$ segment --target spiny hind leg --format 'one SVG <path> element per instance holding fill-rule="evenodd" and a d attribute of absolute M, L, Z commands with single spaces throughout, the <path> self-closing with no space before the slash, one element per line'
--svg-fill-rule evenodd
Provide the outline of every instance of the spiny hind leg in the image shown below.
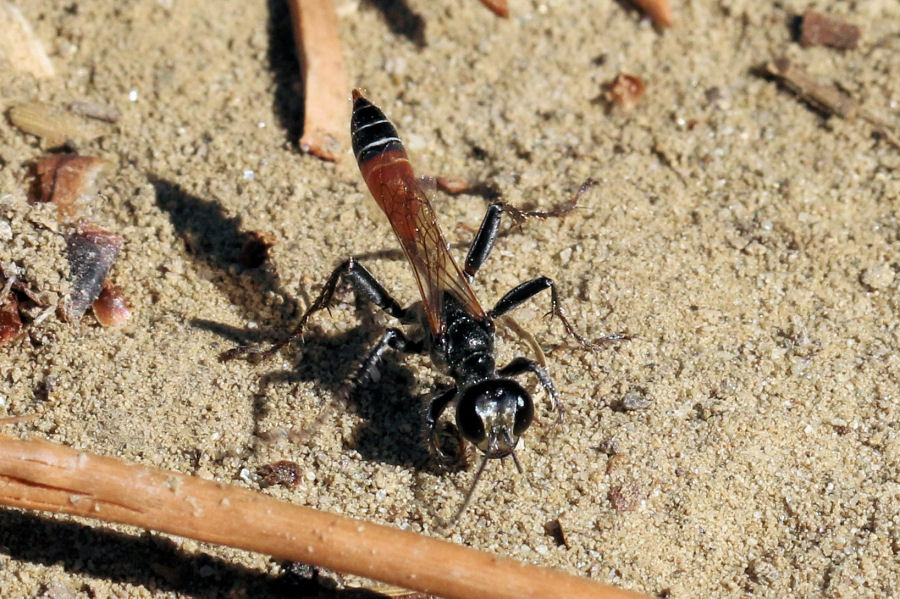
<path fill-rule="evenodd" d="M 331 274 L 317 297 L 307 309 L 292 332 L 282 340 L 265 349 L 252 345 L 239 346 L 225 352 L 221 357 L 225 360 L 240 357 L 250 357 L 269 358 L 287 345 L 302 337 L 310 317 L 315 313 L 330 306 L 340 280 L 348 280 L 358 296 L 377 306 L 390 315 L 403 321 L 408 321 L 414 318 L 413 310 L 403 308 L 374 277 L 368 270 L 354 259 L 350 258 L 337 267 Z"/>
<path fill-rule="evenodd" d="M 579 342 L 583 347 L 596 351 L 606 344 L 617 341 L 631 338 L 626 333 L 615 333 L 604 335 L 596 341 L 590 341 L 576 331 L 567 318 L 560 302 L 555 284 L 549 277 L 539 277 L 520 284 L 511 290 L 500 299 L 489 313 L 490 318 L 497 318 L 513 310 L 540 292 L 548 288 L 551 292 L 551 314 L 558 317 L 569 334 Z"/>

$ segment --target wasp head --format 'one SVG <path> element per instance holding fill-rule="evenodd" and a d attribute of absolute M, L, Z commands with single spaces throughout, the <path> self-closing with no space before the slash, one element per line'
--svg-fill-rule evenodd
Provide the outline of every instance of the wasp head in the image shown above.
<path fill-rule="evenodd" d="M 502 458 L 512 454 L 520 436 L 531 424 L 534 413 L 533 403 L 527 391 L 515 381 L 507 379 L 488 379 L 477 383 L 464 390 L 457 406 L 456 415 L 457 426 L 462 435 L 484 453 L 486 458 Z"/>

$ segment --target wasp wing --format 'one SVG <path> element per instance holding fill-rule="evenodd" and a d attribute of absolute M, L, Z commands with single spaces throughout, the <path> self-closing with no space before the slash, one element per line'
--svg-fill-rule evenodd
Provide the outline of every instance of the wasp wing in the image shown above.
<path fill-rule="evenodd" d="M 443 310 L 443 293 L 450 293 L 475 318 L 485 318 L 485 313 L 455 260 L 440 229 L 433 209 L 423 187 L 423 183 L 411 176 L 394 177 L 391 168 L 382 168 L 372 173 L 372 178 L 369 182 L 373 195 L 386 215 L 413 269 L 423 300 L 430 328 L 433 335 L 444 333 Z"/>

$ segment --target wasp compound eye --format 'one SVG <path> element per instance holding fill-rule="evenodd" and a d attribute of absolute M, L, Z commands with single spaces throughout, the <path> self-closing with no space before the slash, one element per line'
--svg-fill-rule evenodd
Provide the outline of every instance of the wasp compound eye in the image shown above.
<path fill-rule="evenodd" d="M 481 395 L 476 386 L 470 389 L 463 395 L 458 404 L 456 414 L 457 427 L 464 438 L 479 447 L 486 441 L 485 423 L 479 411 L 479 407 Z"/>
<path fill-rule="evenodd" d="M 518 397 L 515 414 L 515 421 L 513 431 L 514 435 L 519 436 L 530 426 L 534 416 L 534 405 L 529 395 L 525 394 Z"/>

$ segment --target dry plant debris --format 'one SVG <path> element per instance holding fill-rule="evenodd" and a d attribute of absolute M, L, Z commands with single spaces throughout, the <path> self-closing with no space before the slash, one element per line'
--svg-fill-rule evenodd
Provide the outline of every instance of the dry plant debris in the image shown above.
<path fill-rule="evenodd" d="M 55 203 L 61 220 L 69 220 L 77 214 L 76 202 L 94 195 L 100 178 L 108 164 L 105 160 L 95 157 L 70 154 L 50 154 L 39 159 L 35 165 L 36 180 L 32 190 L 32 201 Z"/>
<path fill-rule="evenodd" d="M 614 79 L 605 85 L 604 97 L 609 104 L 622 106 L 624 109 L 629 110 L 634 107 L 643 95 L 645 88 L 643 80 L 638 76 L 625 73 L 619 73 Z"/>
<path fill-rule="evenodd" d="M 840 49 L 857 49 L 861 33 L 860 28 L 856 26 L 815 11 L 808 10 L 801 16 L 800 33 L 800 44 L 805 47 L 822 45 Z"/>
<path fill-rule="evenodd" d="M 121 113 L 117 108 L 92 102 L 82 101 L 74 101 L 68 104 L 68 109 L 72 112 L 79 115 L 111 123 L 118 122 L 121 118 Z"/>
<path fill-rule="evenodd" d="M 900 143 L 893 128 L 878 117 L 862 109 L 857 101 L 833 84 L 821 82 L 802 67 L 795 64 L 787 58 L 782 57 L 766 64 L 762 69 L 764 74 L 775 78 L 786 88 L 826 115 L 831 115 L 850 120 L 859 117 L 876 127 L 877 132 L 896 148 L 900 148 Z"/>
<path fill-rule="evenodd" d="M 178 473 L 129 464 L 39 440 L 19 440 L 0 435 L 0 505 L 83 516 L 107 522 L 116 522 L 261 553 L 285 560 L 298 561 L 452 599 L 520 599 L 556 597 L 571 599 L 638 599 L 646 597 L 581 578 L 519 562 L 438 539 L 282 502 L 249 490 Z"/>
<path fill-rule="evenodd" d="M 465 179 L 454 177 L 436 177 L 435 180 L 436 187 L 443 192 L 453 195 L 464 193 L 471 189 L 472 186 Z"/>
<path fill-rule="evenodd" d="M 20 336 L 23 326 L 19 313 L 19 308 L 18 301 L 15 295 L 7 288 L 11 286 L 8 281 L 0 297 L 0 347 L 14 340 Z"/>
<path fill-rule="evenodd" d="M 98 127 L 89 125 L 72 113 L 51 105 L 36 101 L 17 104 L 9 110 L 9 118 L 13 125 L 25 132 L 37 136 L 50 147 L 83 143 L 101 137 L 104 132 Z"/>
<path fill-rule="evenodd" d="M 669 0 L 631 0 L 637 7 L 647 14 L 656 26 L 663 28 L 669 28 L 673 25 L 672 16 Z"/>
<path fill-rule="evenodd" d="M 508 5 L 507 0 L 481 0 L 482 4 L 488 8 L 498 16 L 504 18 L 508 18 L 509 14 Z"/>
<path fill-rule="evenodd" d="M 279 485 L 289 488 L 293 487 L 299 484 L 302 473 L 300 466 L 295 462 L 283 460 L 273 463 L 264 465 L 258 468 L 257 472 L 260 477 L 260 484 L 264 487 Z"/>
<path fill-rule="evenodd" d="M 41 42 L 34 33 L 30 25 L 16 7 L 7 2 L 0 2 L 0 60 L 5 60 L 14 70 L 30 73 L 36 77 L 41 78 L 51 77 L 55 75 L 55 70 Z"/>
<path fill-rule="evenodd" d="M 77 322 L 85 312 L 100 296 L 104 282 L 123 244 L 121 237 L 94 225 L 83 224 L 80 229 L 67 237 L 67 246 L 72 288 L 69 297 L 63 307 L 63 317 L 70 322 Z"/>
<path fill-rule="evenodd" d="M 92 307 L 93 312 L 98 321 L 102 326 L 107 327 L 117 326 L 127 321 L 131 314 L 131 309 L 127 300 L 121 287 L 111 285 L 105 281 L 99 297 L 93 302 Z"/>
<path fill-rule="evenodd" d="M 288 0 L 296 45 L 301 64 L 301 74 L 305 96 L 303 133 L 299 143 L 301 150 L 330 161 L 337 161 L 347 144 L 347 123 L 349 119 L 349 105 L 347 101 L 349 89 L 343 63 L 337 25 L 337 18 L 333 2 L 318 0 Z"/>

